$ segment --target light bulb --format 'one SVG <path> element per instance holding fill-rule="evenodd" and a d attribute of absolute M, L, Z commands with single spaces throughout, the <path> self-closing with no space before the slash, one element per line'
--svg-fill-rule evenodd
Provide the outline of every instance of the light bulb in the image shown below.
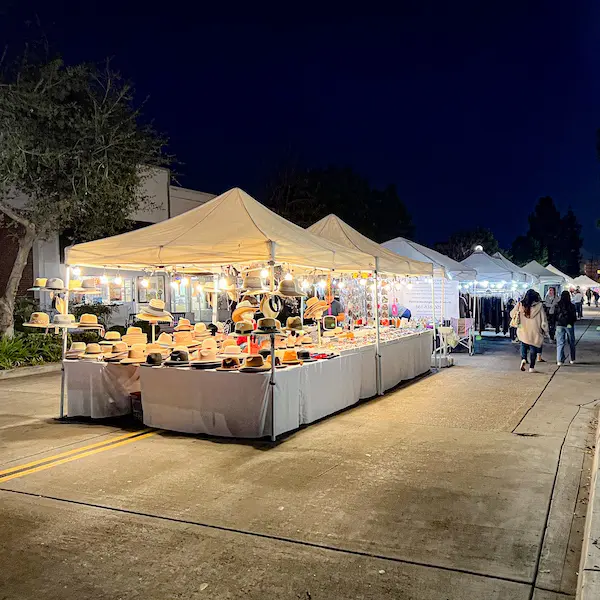
<path fill-rule="evenodd" d="M 408 289 L 413 289 L 413 285 L 412 283 L 408 283 L 407 286 Z"/>
<path fill-rule="evenodd" d="M 147 288 L 149 285 L 149 280 L 146 278 L 142 278 L 141 282 L 140 283 L 143 288 Z"/>
<path fill-rule="evenodd" d="M 365 279 L 361 279 L 360 281 L 360 285 L 362 286 L 366 286 L 367 285 L 367 281 Z"/>
<path fill-rule="evenodd" d="M 267 278 L 269 275 L 269 271 L 265 268 L 263 268 L 260 273 L 261 278 Z"/>
<path fill-rule="evenodd" d="M 227 285 L 227 281 L 225 277 L 221 277 L 219 280 L 219 287 L 222 288 L 226 287 Z"/>
<path fill-rule="evenodd" d="M 326 282 L 323 278 L 322 280 L 320 280 L 318 285 L 322 288 L 324 288 L 326 286 Z"/>
<path fill-rule="evenodd" d="M 199 292 L 202 292 L 203 288 L 203 284 L 202 283 L 198 283 L 196 286 L 196 290 Z"/>
<path fill-rule="evenodd" d="M 343 287 L 344 289 L 345 283 L 342 281 L 340 281 L 338 284 L 338 288 L 342 289 Z"/>
<path fill-rule="evenodd" d="M 172 288 L 176 289 L 178 286 L 178 282 L 176 281 L 171 281 L 170 285 L 171 285 Z"/>
<path fill-rule="evenodd" d="M 187 277 L 183 277 L 180 282 L 181 286 L 184 287 L 188 285 L 189 283 L 189 278 Z"/>
<path fill-rule="evenodd" d="M 102 275 L 100 278 L 100 283 L 104 285 L 106 285 L 108 282 L 108 277 L 106 275 Z"/>
<path fill-rule="evenodd" d="M 308 281 L 306 279 L 302 281 L 301 285 L 302 289 L 308 289 L 310 285 Z"/>
<path fill-rule="evenodd" d="M 76 266 L 72 268 L 72 273 L 75 277 L 79 277 L 81 274 L 81 269 L 78 267 Z"/>
<path fill-rule="evenodd" d="M 288 272 L 284 277 L 285 280 L 290 281 L 294 278 L 293 277 L 292 274 Z"/>
<path fill-rule="evenodd" d="M 116 285 L 121 285 L 123 282 L 122 277 L 118 275 L 113 280 Z"/>

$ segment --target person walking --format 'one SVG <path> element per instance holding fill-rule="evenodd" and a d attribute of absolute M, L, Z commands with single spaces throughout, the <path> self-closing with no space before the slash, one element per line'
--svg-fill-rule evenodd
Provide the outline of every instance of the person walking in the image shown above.
<path fill-rule="evenodd" d="M 570 348 L 570 363 L 574 364 L 576 359 L 575 338 L 575 331 L 574 327 L 577 319 L 575 306 L 571 301 L 570 293 L 565 290 L 562 293 L 555 311 L 556 323 L 557 355 L 557 366 L 563 365 L 566 359 L 565 346 L 567 340 Z"/>
<path fill-rule="evenodd" d="M 600 295 L 597 290 L 594 290 L 593 293 L 594 301 L 596 309 L 597 308 L 600 297 Z"/>
<path fill-rule="evenodd" d="M 517 325 L 517 334 L 521 343 L 521 357 L 520 370 L 525 372 L 528 363 L 530 374 L 535 372 L 536 356 L 541 353 L 544 336 L 548 334 L 548 324 L 545 311 L 539 295 L 535 290 L 529 289 L 521 301 L 515 307 L 511 312 L 511 317 Z M 530 357 L 528 362 L 528 352 Z"/>
<path fill-rule="evenodd" d="M 585 293 L 587 299 L 587 303 L 588 307 L 591 306 L 592 290 L 589 288 L 588 288 Z"/>
<path fill-rule="evenodd" d="M 572 301 L 575 306 L 578 319 L 583 319 L 583 294 L 578 286 L 575 291 L 572 295 Z"/>
<path fill-rule="evenodd" d="M 544 303 L 544 307 L 546 311 L 548 321 L 549 331 L 549 336 L 551 341 L 554 341 L 555 337 L 555 310 L 559 300 L 558 296 L 556 294 L 556 287 L 550 287 L 545 298 Z"/>

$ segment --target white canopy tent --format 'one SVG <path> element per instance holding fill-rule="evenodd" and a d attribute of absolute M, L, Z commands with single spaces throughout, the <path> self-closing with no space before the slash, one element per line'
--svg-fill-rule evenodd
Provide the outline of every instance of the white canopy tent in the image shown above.
<path fill-rule="evenodd" d="M 385 248 L 397 254 L 416 260 L 430 262 L 433 264 L 434 272 L 435 277 L 447 277 L 461 281 L 467 281 L 475 279 L 476 273 L 474 270 L 467 268 L 460 263 L 432 249 L 401 237 L 398 237 L 381 244 Z"/>
<path fill-rule="evenodd" d="M 523 282 L 527 283 L 535 281 L 535 277 L 521 270 L 521 268 L 516 265 L 511 261 L 505 257 L 499 252 L 495 252 L 492 257 L 496 260 L 503 266 L 508 269 L 513 273 L 513 281 Z"/>
<path fill-rule="evenodd" d="M 565 281 L 563 276 L 558 274 L 555 272 L 544 267 L 536 261 L 532 260 L 523 267 L 522 270 L 531 275 L 535 276 L 538 280 L 540 284 L 550 284 L 563 285 Z"/>
<path fill-rule="evenodd" d="M 233 188 L 201 206 L 165 221 L 123 234 L 99 240 L 75 245 L 67 249 L 66 260 L 67 265 L 110 267 L 136 270 L 174 266 L 180 271 L 197 272 L 221 265 L 246 265 L 258 262 L 288 263 L 305 268 L 342 271 L 375 270 L 374 257 L 351 248 L 341 246 L 313 234 L 279 216 L 261 204 L 239 188 Z"/>
<path fill-rule="evenodd" d="M 546 267 L 547 270 L 550 271 L 563 278 L 568 285 L 572 283 L 573 282 L 573 278 L 572 278 L 552 265 L 553 264 L 548 264 Z"/>
<path fill-rule="evenodd" d="M 482 250 L 476 249 L 473 253 L 461 262 L 461 264 L 476 271 L 477 275 L 476 280 L 482 283 L 507 283 L 513 281 L 513 277 L 519 275 L 506 265 L 490 256 Z"/>
<path fill-rule="evenodd" d="M 571 284 L 578 287 L 583 288 L 599 288 L 600 284 L 592 279 L 586 275 L 580 275 L 572 280 Z"/>
<path fill-rule="evenodd" d="M 330 214 L 312 225 L 307 230 L 316 235 L 343 246 L 369 254 L 378 260 L 378 272 L 400 275 L 433 275 L 433 264 L 429 261 L 423 261 L 400 255 L 371 240 L 354 229 L 334 214 Z"/>

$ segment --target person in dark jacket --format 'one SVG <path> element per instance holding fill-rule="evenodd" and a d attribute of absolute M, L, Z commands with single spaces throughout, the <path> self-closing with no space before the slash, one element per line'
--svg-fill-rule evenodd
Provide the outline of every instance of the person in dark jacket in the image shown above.
<path fill-rule="evenodd" d="M 577 314 L 575 306 L 572 302 L 569 292 L 565 290 L 562 293 L 555 310 L 557 350 L 557 365 L 562 366 L 566 359 L 565 349 L 566 341 L 568 340 L 570 351 L 570 363 L 574 365 L 576 356 L 575 341 L 575 333 L 574 326 L 577 319 Z"/>

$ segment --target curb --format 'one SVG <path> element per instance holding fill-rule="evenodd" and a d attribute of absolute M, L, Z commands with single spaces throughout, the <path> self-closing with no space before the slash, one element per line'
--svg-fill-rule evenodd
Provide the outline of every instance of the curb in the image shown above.
<path fill-rule="evenodd" d="M 596 412 L 597 424 L 594 440 L 595 448 L 590 477 L 590 493 L 584 531 L 584 538 L 577 585 L 576 600 L 597 600 L 600 596 L 600 418 L 600 412 Z"/>
<path fill-rule="evenodd" d="M 35 375 L 40 375 L 49 373 L 60 372 L 61 370 L 61 363 L 51 363 L 51 364 L 35 366 L 21 367 L 15 369 L 5 370 L 0 370 L 0 380 L 7 379 L 17 378 Z"/>

